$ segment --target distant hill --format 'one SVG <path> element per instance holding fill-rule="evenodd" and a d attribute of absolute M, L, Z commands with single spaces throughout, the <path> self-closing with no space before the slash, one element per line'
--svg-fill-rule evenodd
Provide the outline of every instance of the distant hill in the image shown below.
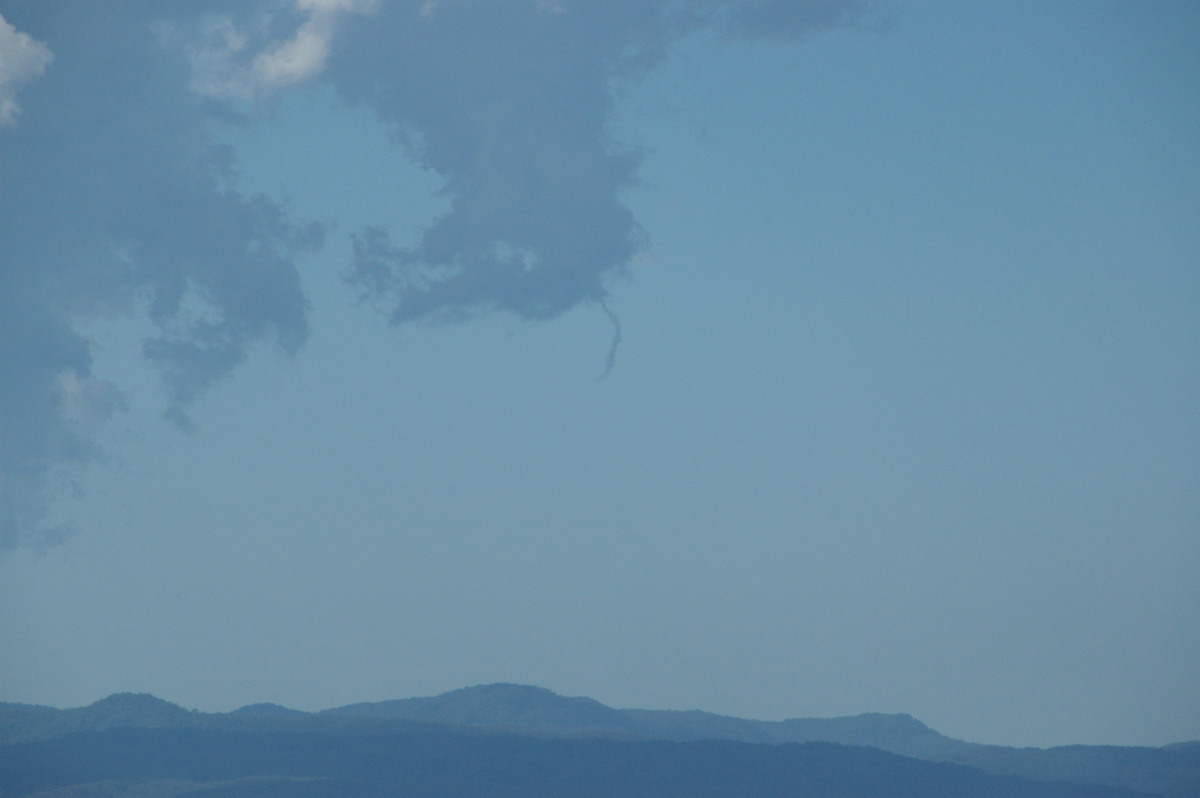
<path fill-rule="evenodd" d="M 289 708 L 273 703 L 258 703 L 241 707 L 231 712 L 232 715 L 255 716 L 298 716 L 310 714 L 305 712 Z"/>
<path fill-rule="evenodd" d="M 561 696 L 545 688 L 512 684 L 493 684 L 459 689 L 437 696 L 355 704 L 327 710 L 323 714 L 362 717 L 409 719 L 480 726 L 515 727 L 536 731 L 572 734 L 595 732 L 637 732 L 637 723 L 622 712 L 589 698 Z"/>
<path fill-rule="evenodd" d="M 61 710 L 42 706 L 0 703 L 0 743 L 36 740 L 63 735 L 79 731 L 92 731 L 125 727 L 178 728 L 191 724 L 196 714 L 176 705 L 148 694 L 118 693 L 85 707 Z"/>
<path fill-rule="evenodd" d="M 825 743 L 757 745 L 725 741 L 682 742 L 601 738 L 546 738 L 497 733 L 473 734 L 447 729 L 403 734 L 244 732 L 191 729 L 113 729 L 0 747 L 0 792 L 6 796 L 110 798 L 114 796 L 365 796 L 409 795 L 436 798 L 484 795 L 493 798 L 727 798 L 828 798 L 1138 798 L 1139 793 L 1096 786 L 1052 784 L 986 774 L 973 768 L 906 758 L 874 749 Z"/>
<path fill-rule="evenodd" d="M 994 775 L 1015 776 L 1045 782 L 1089 784 L 1140 791 L 1170 798 L 1200 798 L 1200 743 L 1182 743 L 1161 748 L 1097 746 L 1072 746 L 1048 749 L 1016 748 L 975 744 L 944 736 L 908 715 L 872 714 L 830 719 L 794 719 L 776 722 L 741 719 L 697 711 L 614 709 L 589 698 L 564 697 L 544 688 L 510 684 L 493 684 L 460 689 L 437 696 L 355 704 L 311 714 L 273 704 L 255 704 L 227 713 L 197 713 L 148 695 L 118 694 L 83 708 L 66 710 L 0 703 L 0 743 L 28 743 L 53 740 L 75 733 L 128 728 L 205 731 L 257 735 L 267 734 L 366 735 L 468 733 L 477 737 L 501 736 L 594 738 L 604 737 L 631 742 L 665 740 L 683 743 L 716 740 L 772 746 L 816 742 L 865 747 L 932 762 L 969 766 Z M 283 790 L 299 789 L 290 781 Z"/>
<path fill-rule="evenodd" d="M 1017 748 L 971 743 L 944 736 L 908 715 L 875 713 L 829 719 L 749 720 L 699 711 L 675 711 L 610 708 L 591 699 L 563 697 L 543 688 L 506 684 L 464 688 L 433 697 L 353 705 L 327 710 L 323 714 L 427 721 L 495 727 L 514 727 L 573 735 L 602 733 L 686 741 L 716 739 L 768 744 L 822 742 L 871 747 L 925 760 L 968 765 L 994 774 L 1015 775 L 1047 781 L 1091 783 L 1144 790 L 1175 798 L 1200 798 L 1200 747 L 1186 743 L 1160 748 L 1100 746 L 1073 746 L 1049 749 Z"/>
<path fill-rule="evenodd" d="M 354 704 L 322 711 L 324 715 L 403 719 L 492 727 L 510 727 L 569 735 L 607 733 L 687 741 L 709 739 L 723 739 L 757 743 L 810 742 L 819 741 L 868 746 L 923 758 L 986 747 L 947 738 L 907 715 L 872 714 L 828 719 L 795 719 L 776 722 L 743 719 L 699 711 L 673 711 L 611 708 L 590 698 L 564 697 L 544 688 L 512 684 L 492 684 L 459 689 L 436 696 Z"/>

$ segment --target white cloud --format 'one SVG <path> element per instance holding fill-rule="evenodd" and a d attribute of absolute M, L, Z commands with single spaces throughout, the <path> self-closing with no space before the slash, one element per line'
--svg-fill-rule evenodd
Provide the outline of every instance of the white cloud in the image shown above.
<path fill-rule="evenodd" d="M 301 25 L 292 38 L 255 57 L 251 67 L 257 86 L 262 90 L 269 91 L 312 78 L 323 70 L 327 56 L 333 27 L 330 12 L 314 12 L 313 17 Z"/>
<path fill-rule="evenodd" d="M 322 12 L 335 11 L 344 11 L 354 13 L 373 13 L 378 6 L 378 0 L 296 0 L 296 6 L 302 10 Z"/>
<path fill-rule="evenodd" d="M 13 123 L 20 109 L 16 101 L 16 90 L 19 85 L 41 74 L 53 58 L 53 54 L 45 45 L 18 31 L 0 15 L 0 126 Z"/>
<path fill-rule="evenodd" d="M 378 8 L 378 0 L 293 0 L 295 7 L 307 16 L 289 39 L 265 43 L 255 54 L 248 48 L 251 37 L 237 28 L 231 19 L 224 17 L 208 23 L 203 32 L 204 44 L 192 48 L 191 56 L 195 77 L 192 87 L 203 95 L 244 99 L 260 97 L 291 85 L 312 79 L 323 71 L 338 18 L 345 13 L 370 14 Z"/>
<path fill-rule="evenodd" d="M 237 65 L 238 54 L 247 48 L 248 39 L 227 16 L 210 20 L 201 31 L 203 42 L 188 48 L 192 71 L 192 89 L 201 95 L 216 97 L 247 97 L 252 93 Z"/>

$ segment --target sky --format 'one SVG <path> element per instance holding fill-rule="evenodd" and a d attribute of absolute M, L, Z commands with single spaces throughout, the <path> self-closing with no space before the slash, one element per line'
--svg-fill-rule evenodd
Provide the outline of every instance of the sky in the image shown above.
<path fill-rule="evenodd" d="M 208 712 L 268 701 L 307 710 L 504 682 L 534 684 L 619 707 L 694 709 L 765 719 L 902 711 L 955 738 L 1010 745 L 1160 744 L 1200 738 L 1200 5 L 1182 1 L 734 0 L 0 0 L 0 700 L 77 707 L 119 691 L 145 692 Z"/>

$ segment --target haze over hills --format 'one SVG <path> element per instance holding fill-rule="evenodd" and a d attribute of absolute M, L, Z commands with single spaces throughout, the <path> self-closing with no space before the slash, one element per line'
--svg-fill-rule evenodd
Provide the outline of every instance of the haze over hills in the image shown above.
<path fill-rule="evenodd" d="M 225 745 L 227 735 L 240 735 L 247 751 L 261 744 L 278 755 L 287 747 L 277 736 L 316 735 L 337 748 L 349 737 L 400 736 L 409 747 L 415 738 L 452 736 L 458 746 L 524 745 L 544 754 L 543 742 L 554 738 L 584 746 L 571 755 L 586 759 L 596 751 L 585 746 L 602 737 L 634 747 L 620 750 L 633 757 L 639 746 L 656 741 L 693 745 L 713 740 L 772 748 L 816 743 L 875 750 L 940 766 L 966 766 L 997 777 L 1015 777 L 1046 782 L 1086 784 L 1175 798 L 1200 798 L 1200 744 L 1185 743 L 1159 748 L 1080 746 L 1043 749 L 980 745 L 947 737 L 907 715 L 873 714 L 828 719 L 750 720 L 697 711 L 616 709 L 589 698 L 561 696 L 544 688 L 511 684 L 495 684 L 464 688 L 436 696 L 354 704 L 311 714 L 273 704 L 252 704 L 228 713 L 197 713 L 146 694 L 116 694 L 84 708 L 66 709 L 0 703 L 0 750 L 11 756 L 22 745 L 26 754 L 75 756 L 70 748 L 112 745 L 135 752 L 161 745 L 149 730 L 174 735 L 187 731 L 215 736 L 196 738 L 205 744 Z M 144 729 L 150 737 L 119 737 L 119 746 L 109 734 L 128 729 Z M 221 778 L 257 778 L 253 767 L 249 773 L 225 773 Z M 654 748 L 669 760 L 683 749 Z M 894 759 L 870 760 L 884 770 L 896 764 Z M 287 782 L 283 794 L 326 794 L 294 792 L 297 783 Z M 978 795 L 990 794 L 991 787 L 979 786 Z M 725 753 L 744 751 L 736 747 L 718 749 Z M 297 765 L 297 778 L 309 772 Z M 805 757 L 818 755 L 805 748 Z M 464 736 L 477 742 L 463 744 Z"/>

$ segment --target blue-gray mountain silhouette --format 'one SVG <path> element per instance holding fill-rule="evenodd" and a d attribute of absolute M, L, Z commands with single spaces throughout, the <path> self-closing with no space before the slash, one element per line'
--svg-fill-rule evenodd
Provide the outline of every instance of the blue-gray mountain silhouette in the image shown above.
<path fill-rule="evenodd" d="M 513 684 L 492 684 L 465 688 L 434 696 L 355 704 L 324 711 L 329 714 L 379 718 L 408 719 L 481 726 L 516 727 L 537 731 L 561 733 L 614 732 L 639 732 L 638 724 L 623 713 L 590 698 L 561 696 L 545 688 Z"/>
<path fill-rule="evenodd" d="M 491 763 L 501 748 L 521 762 L 559 755 L 574 759 L 596 779 L 608 779 L 590 757 L 630 757 L 627 766 L 653 773 L 688 794 L 689 774 L 674 771 L 702 750 L 739 760 L 763 756 L 787 772 L 789 756 L 801 758 L 836 782 L 839 769 L 822 760 L 868 756 L 857 764 L 884 772 L 898 767 L 928 790 L 913 795 L 1043 795 L 1033 782 L 978 783 L 962 793 L 944 793 L 939 785 L 967 779 L 960 770 L 924 770 L 896 762 L 918 760 L 941 767 L 961 766 L 973 773 L 1058 783 L 1047 795 L 1107 796 L 1158 795 L 1167 798 L 1200 798 L 1200 742 L 1161 747 L 1075 746 L 1045 749 L 981 745 L 948 738 L 905 714 L 870 714 L 832 719 L 750 720 L 697 711 L 614 709 L 589 698 L 565 697 L 543 688 L 506 683 L 463 688 L 437 696 L 355 704 L 311 714 L 273 704 L 253 704 L 228 713 L 196 713 L 146 694 L 117 694 L 84 708 L 66 709 L 0 703 L 0 795 L 22 795 L 4 782 L 6 764 L 60 757 L 133 757 L 134 763 L 80 773 L 80 779 L 103 775 L 115 784 L 133 778 L 141 795 L 307 795 L 374 794 L 361 783 L 338 776 L 314 776 L 306 763 L 289 761 L 290 752 L 320 740 L 331 752 L 387 738 L 411 752 L 432 744 L 446 767 L 463 767 L 474 756 Z M 215 764 L 207 770 L 171 748 L 189 741 L 218 751 L 235 739 L 247 756 L 244 772 Z M 180 768 L 154 778 L 181 780 L 175 787 L 142 783 L 154 774 L 137 770 L 136 762 L 162 755 Z M 503 789 L 488 786 L 489 795 L 538 795 L 533 776 L 509 773 L 516 780 Z M 774 795 L 772 786 L 735 780 L 726 784 L 731 794 Z M 634 795 L 643 787 L 617 778 L 608 787 Z M 906 792 L 855 792 L 839 781 L 838 794 L 898 796 Z M 121 795 L 135 790 L 124 787 L 92 789 L 90 796 Z M 782 746 L 793 753 L 779 760 L 746 750 L 775 750 Z M 484 782 L 458 782 L 468 792 L 485 788 Z M 888 752 L 883 759 L 846 751 Z M 274 763 L 267 779 L 262 762 Z M 333 762 L 329 774 L 344 772 Z M 566 791 L 560 795 L 604 794 Z"/>

